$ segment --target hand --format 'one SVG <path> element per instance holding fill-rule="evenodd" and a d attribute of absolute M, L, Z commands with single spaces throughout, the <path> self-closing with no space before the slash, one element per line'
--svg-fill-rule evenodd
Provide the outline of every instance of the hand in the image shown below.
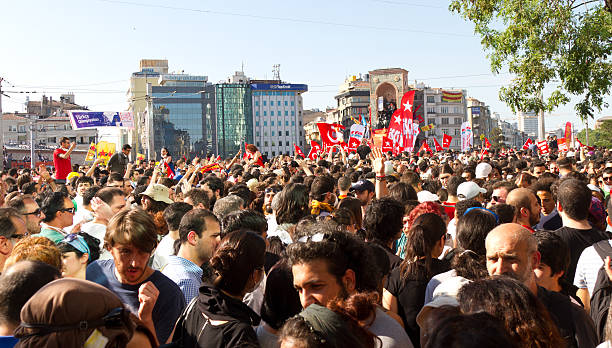
<path fill-rule="evenodd" d="M 150 280 L 139 287 L 138 294 L 138 299 L 140 304 L 138 312 L 138 315 L 141 320 L 146 322 L 147 321 L 152 320 L 152 312 L 159 295 L 159 291 L 154 284 Z"/>
<path fill-rule="evenodd" d="M 76 142 L 71 142 L 70 147 L 72 149 L 74 149 L 76 146 Z"/>
<path fill-rule="evenodd" d="M 385 170 L 384 157 L 382 153 L 382 150 L 377 148 L 373 148 L 371 153 L 373 158 L 372 167 L 373 171 L 375 172 L 377 176 L 384 176 L 385 174 Z"/>
<path fill-rule="evenodd" d="M 94 197 L 91 201 L 90 206 L 91 204 L 91 207 L 94 212 L 94 216 L 99 219 L 107 221 L 111 219 L 114 215 L 109 205 L 103 201 L 98 197 Z"/>
<path fill-rule="evenodd" d="M 200 158 L 196 156 L 192 161 L 192 165 L 196 165 L 200 163 Z"/>
<path fill-rule="evenodd" d="M 611 281 L 612 281 L 612 272 L 611 259 L 608 255 L 604 261 L 604 266 L 606 273 Z"/>
<path fill-rule="evenodd" d="M 95 166 L 96 165 L 104 162 L 104 158 L 100 157 L 99 157 L 94 161 L 93 166 Z"/>
<path fill-rule="evenodd" d="M 40 176 L 43 180 L 48 181 L 52 180 L 51 176 L 47 169 L 44 165 L 40 165 L 39 170 L 39 172 Z"/>

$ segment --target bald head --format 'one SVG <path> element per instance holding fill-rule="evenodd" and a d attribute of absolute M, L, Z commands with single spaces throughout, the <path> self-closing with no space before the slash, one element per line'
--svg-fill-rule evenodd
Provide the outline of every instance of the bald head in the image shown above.
<path fill-rule="evenodd" d="M 506 200 L 506 203 L 515 207 L 516 217 L 516 222 L 523 225 L 534 226 L 539 222 L 540 216 L 540 206 L 534 192 L 526 188 L 516 188 L 509 193 Z"/>
<path fill-rule="evenodd" d="M 539 264 L 540 256 L 537 250 L 537 241 L 530 231 L 518 224 L 512 223 L 508 223 L 497 226 L 486 237 L 485 242 L 487 261 L 487 269 L 490 275 L 508 275 L 522 282 L 527 286 L 531 288 L 535 288 L 535 279 L 533 271 Z"/>
<path fill-rule="evenodd" d="M 517 188 L 509 192 L 506 201 L 506 203 L 511 205 L 518 209 L 522 207 L 529 207 L 531 197 L 535 195 L 532 191 L 526 188 Z"/>

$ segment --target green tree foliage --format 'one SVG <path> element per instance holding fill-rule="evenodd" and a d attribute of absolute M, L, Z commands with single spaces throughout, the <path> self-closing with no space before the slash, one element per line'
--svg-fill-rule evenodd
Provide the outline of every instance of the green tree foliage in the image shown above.
<path fill-rule="evenodd" d="M 584 120 L 603 108 L 609 106 L 609 95 L 612 83 L 612 0 L 452 0 L 449 9 L 475 24 L 475 33 L 481 37 L 481 42 L 487 53 L 493 73 L 499 73 L 504 66 L 515 76 L 510 85 L 500 88 L 499 97 L 514 111 L 551 111 L 560 105 L 568 103 L 572 95 L 581 98 L 575 107 L 577 115 Z M 555 83 L 554 91 L 546 98 L 542 98 L 543 88 L 550 83 Z"/>
<path fill-rule="evenodd" d="M 493 148 L 499 149 L 500 148 L 504 145 L 504 138 L 503 131 L 498 127 L 492 129 L 490 133 L 488 138 Z"/>
<path fill-rule="evenodd" d="M 589 129 L 589 145 L 594 145 L 600 147 L 612 148 L 612 121 L 604 121 L 601 126 L 597 129 Z M 586 139 L 586 130 L 582 129 L 579 133 L 578 131 L 577 137 L 583 144 L 587 144 Z"/>

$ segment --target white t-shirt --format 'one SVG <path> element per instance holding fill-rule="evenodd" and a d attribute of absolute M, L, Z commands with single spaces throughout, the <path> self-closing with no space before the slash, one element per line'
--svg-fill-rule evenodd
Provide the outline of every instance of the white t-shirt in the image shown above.
<path fill-rule="evenodd" d="M 112 259 L 112 256 L 109 251 L 104 249 L 104 239 L 106 232 L 106 225 L 98 223 L 92 222 L 84 223 L 81 228 L 81 231 L 86 233 L 93 237 L 97 238 L 100 242 L 100 260 Z"/>
<path fill-rule="evenodd" d="M 574 280 L 574 285 L 581 289 L 587 288 L 590 295 L 592 295 L 599 270 L 603 265 L 603 261 L 593 246 L 589 246 L 582 252 L 578 260 Z M 608 242 L 612 247 L 612 240 L 608 240 Z"/>

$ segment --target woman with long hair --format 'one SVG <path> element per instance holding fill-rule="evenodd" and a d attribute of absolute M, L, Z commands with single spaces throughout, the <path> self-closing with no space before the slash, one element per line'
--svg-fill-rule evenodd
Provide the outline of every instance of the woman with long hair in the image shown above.
<path fill-rule="evenodd" d="M 290 244 L 293 239 L 296 224 L 304 217 L 309 215 L 309 203 L 308 188 L 304 184 L 293 183 L 288 185 L 280 192 L 276 194 L 272 202 L 273 216 L 274 220 L 269 222 L 269 226 L 274 227 L 268 229 L 268 237 L 277 236 L 286 244 Z"/>
<path fill-rule="evenodd" d="M 434 275 L 447 271 L 449 267 L 448 262 L 438 259 L 444 248 L 446 233 L 446 223 L 437 213 L 426 213 L 417 217 L 413 224 L 407 237 L 406 246 L 406 256 L 401 265 L 391 272 L 383 293 L 383 307 L 397 314 L 402 318 L 406 330 L 414 346 L 420 346 L 419 329 L 415 318 L 423 306 L 426 286 L 429 281 Z"/>
<path fill-rule="evenodd" d="M 224 237 L 210 262 L 214 275 L 213 284 L 204 284 L 199 291 L 199 296 L 189 304 L 177 322 L 172 340 L 180 347 L 218 347 L 259 346 L 257 338 L 253 327 L 259 325 L 260 317 L 242 301 L 245 294 L 253 291 L 264 277 L 265 241 L 255 232 L 241 230 L 230 233 Z"/>

